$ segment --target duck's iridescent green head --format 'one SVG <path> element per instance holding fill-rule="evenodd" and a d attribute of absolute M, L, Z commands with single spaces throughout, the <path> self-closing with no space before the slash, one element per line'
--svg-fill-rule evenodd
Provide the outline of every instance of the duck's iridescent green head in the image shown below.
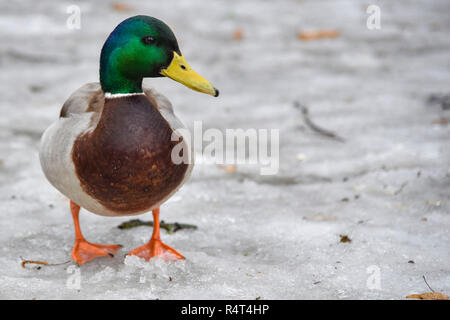
<path fill-rule="evenodd" d="M 185 85 L 194 90 L 213 95 L 218 97 L 218 90 L 213 87 L 211 83 L 196 73 L 187 63 L 181 53 L 176 39 L 173 33 L 167 25 L 156 18 L 141 15 L 129 18 L 120 23 L 109 36 L 102 48 L 100 62 L 100 82 L 104 92 L 113 94 L 122 93 L 133 93 L 142 92 L 142 80 L 146 77 L 157 77 L 166 76 Z"/>

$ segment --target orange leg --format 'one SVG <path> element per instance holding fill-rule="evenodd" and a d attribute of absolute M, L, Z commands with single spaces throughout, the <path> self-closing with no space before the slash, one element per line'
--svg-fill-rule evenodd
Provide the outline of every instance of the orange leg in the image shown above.
<path fill-rule="evenodd" d="M 94 244 L 86 241 L 82 234 L 79 223 L 79 214 L 80 208 L 77 204 L 70 200 L 70 206 L 73 218 L 75 230 L 75 243 L 71 254 L 72 258 L 76 263 L 80 265 L 98 257 L 105 256 L 113 257 L 116 252 L 123 246 L 119 245 L 106 245 Z"/>
<path fill-rule="evenodd" d="M 133 250 L 128 253 L 128 255 L 135 255 L 148 261 L 154 257 L 159 257 L 165 260 L 169 260 L 174 261 L 178 260 L 185 259 L 179 252 L 163 243 L 160 239 L 159 208 L 153 210 L 153 218 L 154 224 L 152 237 L 148 243 Z"/>

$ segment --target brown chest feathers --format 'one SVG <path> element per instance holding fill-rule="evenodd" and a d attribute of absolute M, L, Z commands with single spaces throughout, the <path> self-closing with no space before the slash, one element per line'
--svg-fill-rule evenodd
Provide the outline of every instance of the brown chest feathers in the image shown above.
<path fill-rule="evenodd" d="M 73 147 L 72 156 L 78 178 L 84 191 L 108 209 L 120 213 L 135 213 L 149 209 L 166 197 L 181 184 L 188 168 L 187 164 L 174 164 L 171 159 L 172 148 L 180 141 L 171 141 L 172 130 L 167 122 L 144 95 L 136 95 L 106 100 L 102 113 L 96 128 L 91 132 L 79 136 L 76 140 Z"/>

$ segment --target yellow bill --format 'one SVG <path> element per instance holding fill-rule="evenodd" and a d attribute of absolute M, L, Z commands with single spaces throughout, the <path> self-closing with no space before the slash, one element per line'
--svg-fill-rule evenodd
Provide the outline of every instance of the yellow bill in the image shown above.
<path fill-rule="evenodd" d="M 216 97 L 219 95 L 219 91 L 208 81 L 198 74 L 189 66 L 184 57 L 179 55 L 175 51 L 173 58 L 170 64 L 166 69 L 162 69 L 160 73 L 165 76 L 170 78 L 196 91 L 212 95 L 212 96 Z"/>

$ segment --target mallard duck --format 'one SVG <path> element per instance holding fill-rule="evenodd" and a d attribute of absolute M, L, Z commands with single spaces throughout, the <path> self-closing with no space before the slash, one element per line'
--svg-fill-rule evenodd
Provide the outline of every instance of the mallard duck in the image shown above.
<path fill-rule="evenodd" d="M 217 97 L 219 92 L 211 83 L 196 73 L 187 63 L 180 50 L 174 34 L 164 22 L 152 17 L 139 15 L 129 18 L 120 23 L 109 36 L 103 46 L 100 59 L 100 83 L 86 84 L 73 93 L 63 105 L 59 118 L 43 134 L 39 153 L 41 165 L 46 177 L 52 185 L 69 199 L 75 230 L 75 243 L 71 253 L 72 259 L 80 265 L 98 257 L 112 256 L 120 249 L 121 245 L 105 245 L 88 242 L 82 235 L 79 222 L 80 207 L 101 216 L 130 216 L 152 211 L 154 222 L 153 232 L 150 241 L 128 253 L 148 260 L 155 256 L 170 260 L 184 259 L 183 255 L 162 242 L 160 238 L 159 218 L 160 206 L 179 189 L 190 175 L 193 165 L 193 158 L 188 139 L 179 134 L 184 127 L 174 113 L 169 100 L 151 88 L 142 85 L 143 78 L 166 76 L 194 90 Z M 183 161 L 176 163 L 171 158 L 174 147 L 180 144 Z"/>

